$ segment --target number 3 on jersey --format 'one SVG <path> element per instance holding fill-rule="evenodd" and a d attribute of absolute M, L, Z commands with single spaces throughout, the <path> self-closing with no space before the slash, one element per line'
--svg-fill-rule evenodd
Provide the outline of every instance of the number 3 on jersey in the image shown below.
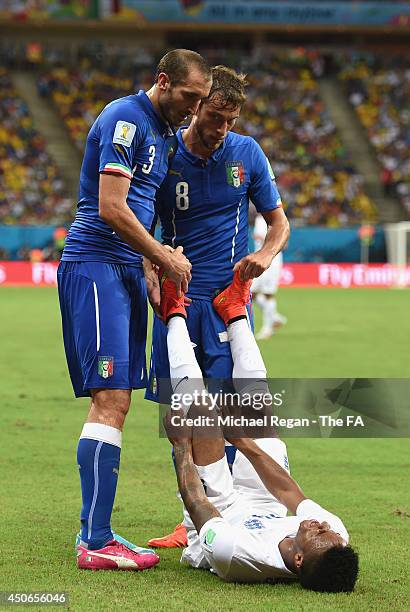
<path fill-rule="evenodd" d="M 188 193 L 189 191 L 189 187 L 188 183 L 184 181 L 181 181 L 176 184 L 176 208 L 180 210 L 187 210 L 189 207 L 189 197 Z"/>
<path fill-rule="evenodd" d="M 156 151 L 155 146 L 156 145 L 151 145 L 149 148 L 149 163 L 144 163 L 142 166 L 142 172 L 146 174 L 148 174 L 151 172 L 153 165 Z"/>

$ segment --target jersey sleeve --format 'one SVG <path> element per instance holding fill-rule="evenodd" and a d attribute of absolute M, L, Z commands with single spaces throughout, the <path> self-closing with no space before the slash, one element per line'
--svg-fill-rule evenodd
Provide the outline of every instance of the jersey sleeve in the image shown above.
<path fill-rule="evenodd" d="M 277 187 L 274 174 L 268 159 L 259 145 L 255 140 L 250 139 L 251 145 L 251 154 L 252 160 L 250 181 L 250 197 L 258 212 L 264 212 L 276 209 L 282 206 L 281 198 Z"/>
<path fill-rule="evenodd" d="M 225 578 L 229 570 L 234 552 L 235 544 L 235 530 L 226 520 L 221 517 L 215 517 L 206 522 L 201 529 L 199 535 L 201 546 L 205 557 L 210 566 L 221 578 Z"/>
<path fill-rule="evenodd" d="M 309 499 L 305 499 L 298 505 L 296 512 L 296 516 L 304 520 L 317 520 L 321 522 L 325 521 L 330 525 L 331 529 L 337 533 L 348 543 L 349 539 L 349 535 L 343 523 L 340 518 L 324 509 L 320 505 Z"/>
<path fill-rule="evenodd" d="M 99 148 L 100 156 L 99 169 L 100 173 L 108 172 L 125 176 L 131 180 L 133 175 L 135 152 L 141 144 L 143 140 L 145 122 L 142 114 L 131 113 L 129 108 L 120 104 L 115 104 L 106 108 L 100 116 L 99 121 Z"/>

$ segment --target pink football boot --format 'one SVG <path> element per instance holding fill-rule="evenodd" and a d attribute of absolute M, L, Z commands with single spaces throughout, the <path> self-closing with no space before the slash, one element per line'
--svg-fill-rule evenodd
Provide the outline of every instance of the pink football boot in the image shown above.
<path fill-rule="evenodd" d="M 101 549 L 95 550 L 90 550 L 81 545 L 77 545 L 77 565 L 79 569 L 104 570 L 119 570 L 138 571 L 152 568 L 157 565 L 160 559 L 158 555 L 154 552 L 146 553 L 137 553 L 126 546 L 112 539 L 106 546 Z"/>

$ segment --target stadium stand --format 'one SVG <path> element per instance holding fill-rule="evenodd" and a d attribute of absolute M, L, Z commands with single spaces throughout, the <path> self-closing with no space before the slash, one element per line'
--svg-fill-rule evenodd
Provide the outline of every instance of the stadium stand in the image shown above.
<path fill-rule="evenodd" d="M 354 107 L 360 120 L 367 131 L 369 139 L 375 150 L 382 169 L 381 177 L 386 193 L 396 195 L 410 215 L 410 159 L 408 154 L 410 143 L 410 111 L 409 107 L 410 91 L 410 62 L 407 56 L 393 56 L 387 57 L 370 53 L 355 53 L 338 57 L 341 67 L 339 76 L 345 83 L 350 102 Z"/>
<path fill-rule="evenodd" d="M 316 54 L 293 53 L 272 51 L 267 48 L 260 52 L 245 56 L 230 50 L 204 50 L 212 63 L 238 64 L 241 56 L 241 65 L 236 66 L 249 74 L 249 99 L 237 129 L 252 136 L 258 140 L 266 152 L 278 177 L 278 181 L 288 214 L 297 225 L 319 224 L 335 227 L 377 219 L 376 209 L 364 191 L 362 179 L 349 162 L 347 154 L 319 96 L 315 72 L 320 71 L 320 57 Z M 74 70 L 59 66 L 51 69 L 40 77 L 38 83 L 41 94 L 51 97 L 66 124 L 72 139 L 79 148 L 83 148 L 87 132 L 96 116 L 109 101 L 148 85 L 152 77 L 152 58 L 144 51 L 146 61 L 139 59 L 139 66 L 125 65 L 123 56 L 119 67 L 115 55 L 104 58 L 104 72 L 99 67 L 102 61 L 83 56 L 79 67 Z M 136 74 L 135 80 L 129 77 Z"/>
<path fill-rule="evenodd" d="M 46 150 L 46 143 L 33 127 L 33 122 L 26 104 L 18 95 L 13 86 L 10 74 L 6 69 L 0 67 L 0 223 L 19 224 L 64 223 L 72 219 L 72 201 L 65 196 L 64 183 L 56 166 Z"/>
<path fill-rule="evenodd" d="M 353 166 L 320 96 L 318 83 L 323 69 L 323 59 L 318 53 L 301 48 L 283 51 L 263 45 L 246 54 L 236 49 L 202 49 L 212 64 L 225 63 L 247 73 L 250 84 L 247 103 L 236 129 L 255 137 L 265 150 L 275 171 L 287 212 L 295 225 L 324 225 L 332 228 L 378 220 L 376 208 L 365 192 L 362 178 Z M 353 52 L 335 55 L 339 69 L 338 74 L 376 152 L 381 169 L 380 178 L 387 195 L 397 197 L 410 213 L 410 163 L 407 153 L 410 137 L 407 101 L 410 93 L 410 64 L 403 58 Z M 34 129 L 26 106 L 13 89 L 9 71 L 1 69 L 0 116 L 5 119 L 0 129 L 0 223 L 65 223 L 72 218 L 72 202 L 65 197 L 61 176 L 46 151 L 44 142 Z M 59 51 L 45 53 L 38 81 L 38 90 L 43 97 L 52 100 L 79 151 L 82 151 L 88 130 L 97 115 L 110 100 L 149 86 L 156 59 L 153 53 L 143 49 L 136 55 L 121 53 L 118 47 L 89 46 L 81 48 L 74 68 L 70 68 Z"/>
<path fill-rule="evenodd" d="M 152 74 L 150 69 L 146 69 L 144 65 L 148 61 L 152 67 L 154 61 L 150 54 L 144 52 L 140 58 L 138 66 L 132 63 L 122 67 L 120 58 L 114 55 L 111 59 L 104 56 L 104 71 L 100 67 L 99 54 L 81 58 L 79 67 L 75 69 L 70 69 L 64 66 L 55 67 L 40 76 L 38 80 L 39 91 L 42 96 L 51 98 L 65 122 L 73 142 L 82 151 L 88 131 L 97 116 L 109 101 L 127 95 L 141 88 L 148 88 L 151 84 Z"/>
<path fill-rule="evenodd" d="M 337 227 L 376 219 L 376 209 L 364 191 L 362 179 L 352 166 L 335 127 L 329 116 L 319 95 L 316 72 L 320 72 L 320 58 L 314 53 L 307 54 L 302 51 L 286 54 L 269 53 L 266 48 L 263 53 L 247 66 L 250 83 L 248 102 L 244 110 L 239 129 L 253 136 L 258 140 L 270 159 L 277 175 L 281 193 L 287 208 L 288 216 L 301 225 L 323 225 Z"/>

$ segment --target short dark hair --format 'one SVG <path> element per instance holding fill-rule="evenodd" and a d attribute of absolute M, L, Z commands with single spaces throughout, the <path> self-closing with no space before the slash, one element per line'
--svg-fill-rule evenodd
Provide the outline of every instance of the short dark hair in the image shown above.
<path fill-rule="evenodd" d="M 203 75 L 206 80 L 211 80 L 212 76 L 210 67 L 205 59 L 199 54 L 191 50 L 183 49 L 174 49 L 162 57 L 157 66 L 155 77 L 155 82 L 157 82 L 160 73 L 164 73 L 167 74 L 172 84 L 176 84 L 183 83 L 186 79 L 192 67 L 197 68 Z"/>
<path fill-rule="evenodd" d="M 302 562 L 300 570 L 300 582 L 303 587 L 311 590 L 323 592 L 353 592 L 358 574 L 358 555 L 351 546 L 343 546 L 337 545 L 329 549 L 311 562 L 307 563 Z"/>
<path fill-rule="evenodd" d="M 209 94 L 208 99 L 212 99 L 215 95 L 219 95 L 221 97 L 224 106 L 237 107 L 243 105 L 246 99 L 245 87 L 247 86 L 246 75 L 238 73 L 234 70 L 223 65 L 219 65 L 212 68 L 212 75 L 213 83 Z"/>

